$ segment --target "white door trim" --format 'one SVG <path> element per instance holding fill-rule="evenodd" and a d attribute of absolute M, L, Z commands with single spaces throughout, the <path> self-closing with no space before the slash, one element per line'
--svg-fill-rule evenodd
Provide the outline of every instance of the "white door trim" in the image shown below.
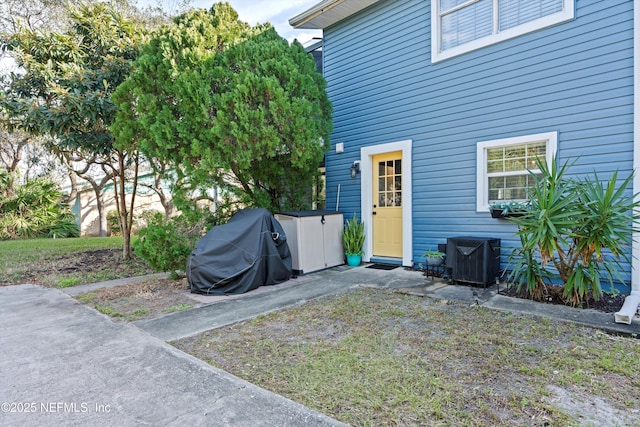
<path fill-rule="evenodd" d="M 640 190 L 640 90 L 640 1 L 634 0 L 634 43 L 633 47 L 634 65 L 634 119 L 633 126 L 634 130 L 633 137 L 634 142 L 633 159 L 633 171 L 634 175 L 633 182 L 633 193 L 637 195 Z M 632 270 L 631 274 L 632 292 L 640 293 L 640 232 L 634 232 L 632 244 Z"/>
<path fill-rule="evenodd" d="M 373 191 L 372 184 L 372 159 L 374 155 L 398 151 L 402 151 L 402 205 L 403 209 L 402 220 L 403 224 L 402 237 L 402 266 L 412 266 L 413 247 L 412 228 L 412 139 L 361 148 L 360 168 L 361 172 L 361 210 L 365 228 L 365 253 L 363 257 L 363 261 L 370 261 L 373 252 L 372 235 L 372 220 L 373 204 L 372 195 Z"/>

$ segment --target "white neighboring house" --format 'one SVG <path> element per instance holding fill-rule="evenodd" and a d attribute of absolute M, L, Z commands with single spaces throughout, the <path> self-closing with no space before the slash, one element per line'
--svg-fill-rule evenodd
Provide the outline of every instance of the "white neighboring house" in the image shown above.
<path fill-rule="evenodd" d="M 100 228 L 96 198 L 96 194 L 88 183 L 80 184 L 75 202 L 69 203 L 75 216 L 80 229 L 81 236 L 98 236 Z M 134 217 L 139 217 L 144 211 L 152 211 L 164 214 L 165 210 L 157 193 L 149 188 L 139 184 L 149 183 L 152 184 L 154 179 L 153 174 L 147 174 L 139 176 L 139 182 L 136 193 Z M 117 211 L 113 183 L 109 183 L 105 188 L 103 193 L 104 211 L 105 219 L 110 211 Z M 169 190 L 170 182 L 163 179 L 161 186 L 168 200 L 171 200 L 171 195 Z M 127 192 L 126 196 L 128 205 L 131 199 L 131 184 L 126 184 Z M 134 224 L 134 233 L 139 227 L 144 224 Z M 108 235 L 112 232 L 108 226 L 106 230 Z"/>

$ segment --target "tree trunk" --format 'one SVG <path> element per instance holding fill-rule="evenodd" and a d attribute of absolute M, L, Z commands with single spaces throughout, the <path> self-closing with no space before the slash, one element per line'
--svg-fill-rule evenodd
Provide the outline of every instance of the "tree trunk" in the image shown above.
<path fill-rule="evenodd" d="M 94 188 L 96 196 L 96 203 L 98 216 L 99 230 L 99 237 L 107 237 L 107 219 L 104 207 L 103 193 L 102 189 Z"/>
<path fill-rule="evenodd" d="M 118 150 L 118 171 L 114 171 L 114 186 L 116 202 L 123 239 L 123 259 L 127 260 L 132 258 L 131 239 L 131 235 L 133 226 L 138 177 L 139 159 L 137 152 L 134 155 L 134 168 L 132 182 L 132 190 L 130 204 L 127 204 L 126 195 L 126 153 Z"/>
<path fill-rule="evenodd" d="M 75 201 L 78 196 L 78 191 L 77 176 L 75 172 L 69 169 L 68 175 L 70 182 L 70 191 L 68 195 L 63 199 L 63 203 L 71 205 Z"/>
<path fill-rule="evenodd" d="M 164 210 L 165 221 L 167 221 L 173 216 L 174 206 L 172 199 L 168 198 L 162 187 L 162 179 L 167 167 L 166 163 L 155 160 L 148 161 L 152 168 L 154 176 L 154 184 L 152 185 L 141 182 L 137 182 L 137 178 L 134 184 L 139 185 L 147 188 L 155 193 L 159 198 L 159 200 Z"/>

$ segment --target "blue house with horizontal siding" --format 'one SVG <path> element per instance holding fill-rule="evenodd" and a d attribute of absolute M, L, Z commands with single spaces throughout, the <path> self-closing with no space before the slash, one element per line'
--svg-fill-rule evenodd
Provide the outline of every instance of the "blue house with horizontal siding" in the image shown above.
<path fill-rule="evenodd" d="M 365 221 L 366 239 L 364 260 L 385 260 L 411 266 L 425 261 L 422 254 L 454 236 L 486 236 L 502 240 L 502 267 L 506 267 L 509 248 L 518 244 L 515 226 L 507 220 L 492 218 L 487 209 L 491 202 L 523 199 L 537 157 L 551 158 L 557 153 L 561 162 L 576 160 L 569 172 L 577 176 L 596 173 L 606 179 L 617 169 L 625 177 L 639 166 L 638 95 L 640 0 L 325 0 L 290 20 L 292 27 L 323 29 L 323 71 L 334 110 L 331 149 L 326 158 L 327 209 L 336 207 L 347 215 L 355 212 Z M 640 284 L 639 269 L 626 267 L 627 284 Z M 640 191 L 640 182 L 636 176 L 634 192 Z M 640 254 L 634 246 L 635 264 Z"/>

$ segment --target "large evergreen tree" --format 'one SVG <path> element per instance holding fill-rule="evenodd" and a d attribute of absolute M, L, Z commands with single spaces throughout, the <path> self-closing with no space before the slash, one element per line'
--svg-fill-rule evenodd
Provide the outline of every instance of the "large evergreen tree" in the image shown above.
<path fill-rule="evenodd" d="M 273 211 L 303 208 L 310 202 L 310 191 L 328 141 L 331 124 L 331 107 L 326 94 L 324 78 L 316 72 L 314 61 L 297 41 L 291 46 L 268 25 L 252 28 L 238 20 L 237 14 L 227 3 L 215 4 L 209 11 L 194 11 L 178 18 L 173 26 L 165 28 L 144 50 L 135 67 L 135 71 L 116 93 L 114 98 L 119 108 L 118 118 L 112 129 L 120 137 L 127 139 L 138 138 L 141 149 L 148 156 L 169 160 L 180 176 L 188 178 L 191 189 L 218 186 L 237 195 L 244 205 L 265 207 Z"/>
<path fill-rule="evenodd" d="M 195 107 L 186 114 L 186 126 L 192 133 L 191 156 L 197 159 L 196 172 L 219 171 L 232 178 L 232 187 L 245 203 L 265 207 L 273 211 L 305 208 L 310 201 L 310 190 L 315 182 L 319 165 L 327 148 L 331 126 L 331 105 L 326 94 L 324 78 L 316 71 L 314 60 L 297 41 L 290 45 L 270 27 L 245 41 L 238 43 L 204 63 L 193 75 L 192 84 L 183 87 L 183 98 L 200 99 L 199 105 L 186 104 Z"/>

